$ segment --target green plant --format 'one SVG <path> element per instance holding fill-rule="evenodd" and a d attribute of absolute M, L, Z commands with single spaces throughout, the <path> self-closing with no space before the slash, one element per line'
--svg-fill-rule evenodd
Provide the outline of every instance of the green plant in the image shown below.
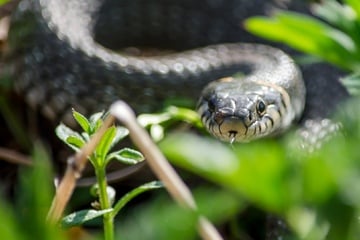
<path fill-rule="evenodd" d="M 360 100 L 355 99 L 343 106 L 335 119 L 343 124 L 342 131 L 323 144 L 322 148 L 312 153 L 304 153 L 304 149 L 299 149 L 298 136 L 293 133 L 289 133 L 281 140 L 268 139 L 245 144 L 228 146 L 214 140 L 201 137 L 191 134 L 178 133 L 165 138 L 160 145 L 161 149 L 174 164 L 193 172 L 222 186 L 230 191 L 238 194 L 239 200 L 259 207 L 267 212 L 274 213 L 284 219 L 291 228 L 291 235 L 297 239 L 356 239 L 359 233 L 360 225 L 358 217 L 360 197 L 360 190 L 357 186 L 360 181 L 360 172 L 358 144 L 360 140 L 360 111 L 359 106 Z"/>
<path fill-rule="evenodd" d="M 134 210 L 129 212 L 119 223 L 118 230 L 120 237 L 117 239 L 128 239 L 165 240 L 169 239 L 176 240 L 184 240 L 199 239 L 197 231 L 197 221 L 199 213 L 215 223 L 220 224 L 232 218 L 246 206 L 236 195 L 231 192 L 216 188 L 207 188 L 203 186 L 193 190 L 196 202 L 198 205 L 198 211 L 196 212 L 184 208 L 175 203 L 166 196 L 160 196 L 139 206 Z"/>
<path fill-rule="evenodd" d="M 65 217 L 62 222 L 62 226 L 71 226 L 80 225 L 99 216 L 103 217 L 104 234 L 106 240 L 114 239 L 114 218 L 124 206 L 128 202 L 133 198 L 145 191 L 162 187 L 159 182 L 151 182 L 143 185 L 133 190 L 124 196 L 114 204 L 116 193 L 114 189 L 108 186 L 106 178 L 106 168 L 110 161 L 115 160 L 119 161 L 125 164 L 135 164 L 144 160 L 143 154 L 133 149 L 128 148 L 124 148 L 120 150 L 111 152 L 110 150 L 122 139 L 128 135 L 128 130 L 122 127 L 111 126 L 106 131 L 103 137 L 100 141 L 95 150 L 89 157 L 90 162 L 94 168 L 97 184 L 93 187 L 91 192 L 95 195 L 99 197 L 99 202 L 94 204 L 95 209 L 82 210 L 71 214 Z M 80 148 L 88 142 L 93 134 L 100 128 L 103 122 L 104 113 L 97 113 L 93 115 L 88 119 L 74 110 L 73 115 L 76 121 L 81 127 L 84 132 L 79 133 L 61 124 L 56 129 L 56 133 L 59 138 L 75 151 L 80 151 Z"/>
<path fill-rule="evenodd" d="M 169 128 L 177 123 L 181 122 L 185 122 L 196 128 L 205 132 L 199 116 L 194 110 L 181 107 L 177 107 L 172 105 L 167 107 L 159 113 L 142 114 L 138 116 L 138 122 L 145 128 L 149 129 L 149 132 L 154 141 L 159 141 L 163 139 L 165 135 L 165 133 Z"/>
<path fill-rule="evenodd" d="M 290 227 L 290 239 L 357 239 L 360 233 L 359 219 L 360 201 L 360 173 L 358 144 L 360 139 L 360 100 L 354 99 L 343 106 L 334 119 L 342 123 L 342 131 L 323 145 L 320 149 L 312 153 L 304 154 L 303 150 L 293 146 L 299 146 L 296 134 L 292 132 L 279 139 L 264 140 L 242 145 L 227 145 L 206 137 L 202 137 L 192 134 L 177 133 L 164 136 L 164 130 L 177 119 L 197 124 L 198 120 L 192 111 L 176 108 L 169 108 L 164 113 L 153 115 L 143 115 L 143 121 L 160 143 L 161 149 L 174 164 L 213 182 L 220 187 L 213 191 L 204 191 L 202 197 L 197 201 L 200 213 L 217 222 L 227 221 L 242 212 L 247 205 L 253 205 L 267 212 L 277 215 L 286 221 Z M 316 12 L 329 20 L 331 25 L 307 16 L 281 12 L 272 19 L 256 18 L 247 22 L 247 28 L 259 28 L 273 39 L 287 42 L 295 47 L 338 65 L 353 73 L 352 79 L 356 79 L 359 71 L 358 38 L 360 3 L 356 0 L 347 0 L 345 5 L 329 0 L 323 5 L 318 5 Z M 62 232 L 54 226 L 44 221 L 53 190 L 50 186 L 51 179 L 49 175 L 50 170 L 46 165 L 45 157 L 36 150 L 35 164 L 32 173 L 21 174 L 22 182 L 15 206 L 0 202 L 0 231 L 3 238 L 11 240 L 22 239 L 64 239 Z M 126 203 L 143 191 L 159 187 L 158 183 L 150 184 L 133 190 L 113 204 L 114 190 L 108 186 L 105 180 L 105 167 L 113 159 L 132 164 L 142 160 L 141 153 L 128 149 L 110 152 L 115 143 L 128 134 L 127 130 L 112 126 L 89 159 L 94 166 L 99 184 L 91 190 L 100 198 L 98 207 L 73 213 L 63 219 L 62 226 L 67 227 L 81 224 L 96 217 L 103 217 L 106 238 L 113 238 L 113 219 Z M 196 213 L 177 207 L 172 202 L 161 200 L 148 202 L 146 207 L 136 208 L 135 216 L 126 216 L 120 220 L 116 239 L 141 239 L 145 236 L 149 239 L 196 239 Z M 74 116 L 85 133 L 78 133 L 62 125 L 56 130 L 63 141 L 76 151 L 88 141 L 90 137 L 102 125 L 102 114 L 96 114 L 88 120 L 74 111 Z M 346 84 L 354 94 L 359 89 L 357 79 Z"/>
<path fill-rule="evenodd" d="M 215 222 L 228 221 L 250 204 L 285 219 L 291 228 L 290 237 L 294 239 L 356 239 L 360 229 L 358 216 L 360 197 L 360 190 L 357 185 L 360 180 L 360 172 L 358 144 L 360 137 L 360 100 L 354 99 L 344 105 L 334 119 L 343 124 L 342 131 L 325 143 L 321 149 L 305 155 L 302 150 L 293 146 L 298 146 L 296 134 L 290 133 L 278 140 L 265 140 L 239 145 L 227 145 L 206 137 L 200 137 L 193 134 L 175 133 L 166 136 L 159 145 L 173 163 L 213 182 L 220 187 L 210 190 L 202 189 L 202 194 L 197 200 L 199 212 Z M 1 221 L 0 230 L 5 238 L 10 240 L 23 239 L 33 239 L 34 235 L 41 239 L 64 239 L 63 235 L 56 226 L 45 222 L 45 217 L 52 194 L 50 170 L 47 165 L 46 157 L 41 151 L 35 154 L 35 166 L 30 172 L 21 174 L 22 184 L 18 191 L 15 208 L 7 208 L 8 204 L 0 203 Z M 118 233 L 115 239 L 138 239 L 145 236 L 149 239 L 196 239 L 196 213 L 174 206 L 170 201 L 158 200 L 146 203 L 146 207 L 137 208 L 134 214 L 122 217 L 117 227 Z M 65 217 L 62 223 L 64 227 L 77 225 L 95 217 L 111 214 L 115 216 L 125 203 L 144 190 L 149 190 L 146 185 L 144 189 L 135 189 L 109 208 L 100 208 L 80 211 Z M 99 188 L 93 188 L 94 191 L 100 193 Z M 104 154 L 98 154 L 105 160 Z"/>
<path fill-rule="evenodd" d="M 33 167 L 22 167 L 18 175 L 19 177 L 19 181 L 17 181 L 15 196 L 12 202 L 5 202 L 4 198 L 1 198 L 0 203 L 0 218 L 1 222 L 0 226 L 1 238 L 9 240 L 14 240 L 25 239 L 23 240 L 41 239 L 45 240 L 47 239 L 62 240 L 66 239 L 63 233 L 56 225 L 46 223 L 46 217 L 47 211 L 50 206 L 52 196 L 54 191 L 53 182 L 52 170 L 50 165 L 51 161 L 47 152 L 43 146 L 39 142 L 35 142 L 32 156 L 33 162 Z"/>
<path fill-rule="evenodd" d="M 319 4 L 313 4 L 314 14 L 319 18 L 293 12 L 283 11 L 279 11 L 271 17 L 251 17 L 245 23 L 246 29 L 253 33 L 265 38 L 285 43 L 290 46 L 313 56 L 329 62 L 350 72 L 352 74 L 343 80 L 344 85 L 348 88 L 349 92 L 355 95 L 359 95 L 360 91 L 360 83 L 359 79 L 360 73 L 360 2 L 357 0 L 344 0 L 340 3 L 334 0 L 326 0 Z"/>

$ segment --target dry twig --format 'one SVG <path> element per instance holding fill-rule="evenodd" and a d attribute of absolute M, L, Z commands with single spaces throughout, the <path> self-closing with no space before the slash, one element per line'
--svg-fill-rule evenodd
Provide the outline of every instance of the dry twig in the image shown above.
<path fill-rule="evenodd" d="M 144 155 L 148 164 L 157 176 L 163 183 L 165 187 L 172 197 L 182 206 L 192 210 L 196 210 L 196 204 L 190 191 L 185 184 L 172 167 L 144 129 L 138 124 L 134 113 L 126 103 L 122 101 L 118 101 L 113 104 L 110 109 L 110 113 L 113 115 L 127 127 L 130 133 L 130 136 L 133 141 L 138 147 Z M 198 231 L 204 240 L 220 240 L 222 238 L 213 225 L 204 217 L 200 216 L 198 220 Z"/>
<path fill-rule="evenodd" d="M 32 162 L 30 158 L 20 153 L 13 150 L 8 149 L 0 147 L 0 159 L 1 159 L 8 162 L 21 165 L 31 166 L 32 164 Z"/>

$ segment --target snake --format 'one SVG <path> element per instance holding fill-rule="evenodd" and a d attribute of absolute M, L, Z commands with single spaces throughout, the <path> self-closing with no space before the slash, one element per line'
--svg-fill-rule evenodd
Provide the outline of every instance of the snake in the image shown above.
<path fill-rule="evenodd" d="M 72 108 L 86 114 L 105 109 L 115 100 L 121 99 L 129 103 L 137 113 L 158 111 L 167 99 L 188 98 L 197 102 L 197 110 L 204 125 L 211 134 L 222 141 L 235 142 L 245 142 L 282 133 L 302 117 L 307 104 L 306 86 L 299 68 L 291 57 L 282 50 L 262 43 L 252 43 L 253 36 L 249 36 L 241 27 L 242 20 L 255 12 L 261 15 L 266 1 L 222 0 L 183 1 L 173 0 L 93 0 L 89 1 L 71 0 L 21 0 L 12 16 L 7 57 L 16 90 L 23 95 L 27 103 L 50 118 L 68 122 L 72 121 Z M 133 46 L 145 48 L 158 48 L 172 50 L 148 55 L 136 55 L 127 53 L 126 49 Z"/>

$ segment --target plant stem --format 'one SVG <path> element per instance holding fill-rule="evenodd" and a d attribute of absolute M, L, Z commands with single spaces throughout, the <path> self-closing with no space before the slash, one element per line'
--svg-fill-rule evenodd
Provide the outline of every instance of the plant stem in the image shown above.
<path fill-rule="evenodd" d="M 99 187 L 99 195 L 100 205 L 102 210 L 111 208 L 111 204 L 108 197 L 107 190 L 107 186 L 106 175 L 105 166 L 100 166 L 96 168 L 96 174 Z M 111 212 L 103 215 L 104 235 L 104 239 L 107 240 L 113 240 L 114 238 L 114 234 L 113 217 L 111 213 Z"/>

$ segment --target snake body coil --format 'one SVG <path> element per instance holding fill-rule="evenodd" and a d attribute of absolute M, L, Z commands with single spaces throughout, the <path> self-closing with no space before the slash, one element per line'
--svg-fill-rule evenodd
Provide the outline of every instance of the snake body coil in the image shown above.
<path fill-rule="evenodd" d="M 303 112 L 305 97 L 305 87 L 298 69 L 290 58 L 282 51 L 262 45 L 237 43 L 246 39 L 239 27 L 245 1 L 237 0 L 217 1 L 163 0 L 133 1 L 97 0 L 86 1 L 74 0 L 22 0 L 13 17 L 9 40 L 10 44 L 9 59 L 13 62 L 16 88 L 25 95 L 27 102 L 52 118 L 59 116 L 65 121 L 69 121 L 72 107 L 86 114 L 107 108 L 110 103 L 120 98 L 128 102 L 138 113 L 158 110 L 167 98 L 183 98 L 200 99 L 198 105 L 199 112 L 205 125 L 214 136 L 227 141 L 246 141 L 283 131 Z M 129 56 L 115 51 L 129 46 L 158 47 L 175 50 L 175 53 L 150 57 L 142 56 Z M 240 72 L 242 77 L 226 78 Z"/>

